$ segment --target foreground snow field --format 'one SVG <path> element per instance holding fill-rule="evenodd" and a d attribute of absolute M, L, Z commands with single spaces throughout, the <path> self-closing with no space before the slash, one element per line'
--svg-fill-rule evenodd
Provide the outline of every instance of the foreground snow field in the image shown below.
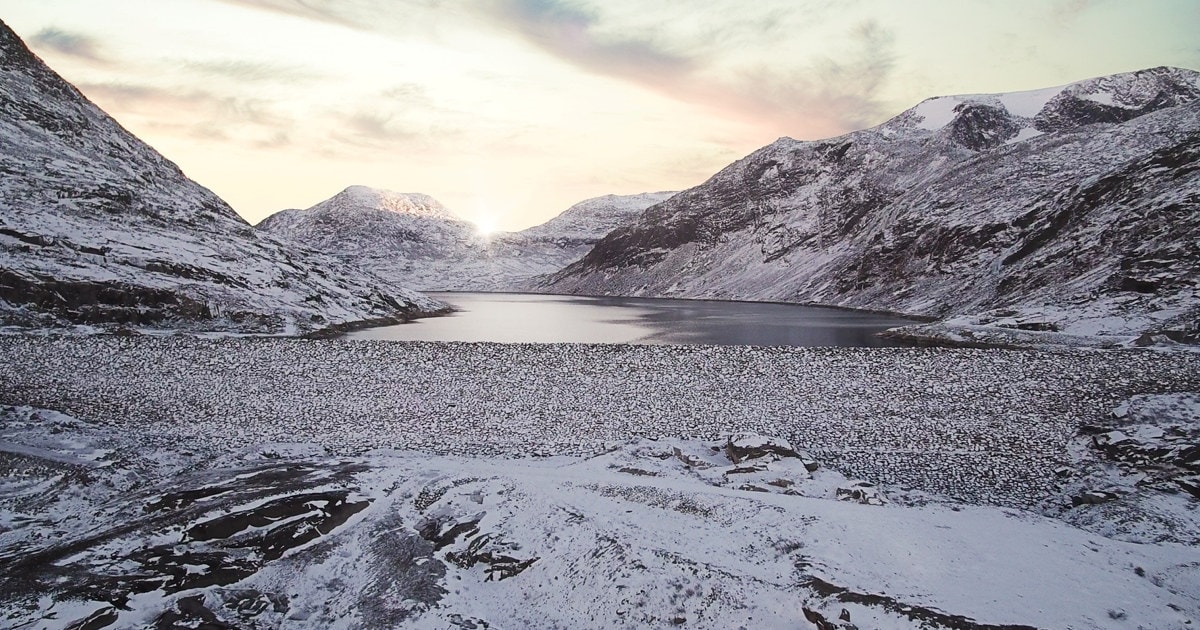
<path fill-rule="evenodd" d="M 0 424 L 0 625 L 61 628 L 90 616 L 94 627 L 365 627 L 472 628 L 685 626 L 731 628 L 813 627 L 803 609 L 846 628 L 1187 628 L 1200 619 L 1200 556 L 1194 462 L 1200 406 L 1200 388 L 1200 356 L 1151 352 L 1030 352 L 928 349 L 890 350 L 643 346 L 524 345 L 161 338 L 0 338 L 0 405 Z"/>

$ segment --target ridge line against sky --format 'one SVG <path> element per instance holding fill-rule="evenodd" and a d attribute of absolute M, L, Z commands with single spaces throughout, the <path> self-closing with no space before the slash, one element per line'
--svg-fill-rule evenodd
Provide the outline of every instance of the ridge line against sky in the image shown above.
<path fill-rule="evenodd" d="M 781 136 L 816 140 L 875 125 L 932 95 L 1029 90 L 1158 65 L 1200 68 L 1200 3 L 1190 0 L 909 0 L 760 0 L 665 1 L 649 5 L 629 0 L 144 0 L 0 0 L 0 16 L 38 55 L 116 119 L 221 196 L 253 224 L 280 209 L 310 206 L 353 184 L 431 194 L 462 218 L 514 230 L 543 222 L 586 197 L 692 187 L 733 161 Z"/>

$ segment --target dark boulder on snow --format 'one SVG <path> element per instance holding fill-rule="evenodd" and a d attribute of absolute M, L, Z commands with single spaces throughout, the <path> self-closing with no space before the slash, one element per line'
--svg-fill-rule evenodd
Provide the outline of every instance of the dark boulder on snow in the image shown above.
<path fill-rule="evenodd" d="M 793 448 L 791 444 L 783 439 L 748 433 L 731 435 L 725 446 L 725 453 L 734 464 L 739 464 L 747 460 L 769 458 L 777 459 L 786 457 L 801 458 L 801 454 Z"/>
<path fill-rule="evenodd" d="M 1118 494 L 1106 491 L 1088 491 L 1072 497 L 1072 506 L 1077 507 L 1087 505 L 1097 505 L 1109 502 L 1118 499 Z"/>
<path fill-rule="evenodd" d="M 883 494 L 874 484 L 864 481 L 858 480 L 839 487 L 835 491 L 835 496 L 836 500 L 854 502 L 866 505 L 882 505 L 888 502 Z"/>

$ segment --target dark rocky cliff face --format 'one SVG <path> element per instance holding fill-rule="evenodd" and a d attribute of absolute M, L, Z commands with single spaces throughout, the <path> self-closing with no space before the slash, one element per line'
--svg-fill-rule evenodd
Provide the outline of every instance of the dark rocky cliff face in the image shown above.
<path fill-rule="evenodd" d="M 816 302 L 944 317 L 1013 308 L 1042 315 L 1067 331 L 1127 333 L 1196 327 L 1200 308 L 1193 294 L 1200 275 L 1197 237 L 1200 232 L 1200 178 L 1196 173 L 1197 131 L 1200 127 L 1200 72 L 1160 68 L 1031 93 L 932 99 L 878 127 L 815 143 L 782 139 L 727 167 L 708 181 L 648 210 L 638 221 L 603 238 L 581 261 L 542 281 L 548 291 Z"/>
<path fill-rule="evenodd" d="M 277 333 L 292 333 L 368 319 L 402 318 L 442 305 L 347 265 L 258 234 L 215 194 L 188 179 L 179 168 L 130 134 L 40 61 L 9 28 L 0 22 L 0 324 L 22 327 L 63 327 L 81 324 Z"/>

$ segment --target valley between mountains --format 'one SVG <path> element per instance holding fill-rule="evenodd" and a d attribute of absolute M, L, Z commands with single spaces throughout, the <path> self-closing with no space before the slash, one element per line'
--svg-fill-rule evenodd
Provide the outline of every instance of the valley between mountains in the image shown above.
<path fill-rule="evenodd" d="M 255 225 L 123 127 L 47 66 L 0 22 L 0 626 L 15 628 L 767 628 L 866 629 L 1193 628 L 1200 620 L 1200 82 L 1197 71 L 1159 67 L 1028 92 L 931 98 L 875 127 L 823 140 L 778 139 L 687 190 L 596 197 L 522 232 L 485 234 L 428 195 L 354 185 L 307 209 L 284 209 Z M 345 339 L 342 331 L 449 314 L 453 307 L 424 291 L 511 291 L 817 304 L 903 314 L 926 322 L 886 332 L 914 348 L 835 348 L 675 345 L 394 342 Z"/>

